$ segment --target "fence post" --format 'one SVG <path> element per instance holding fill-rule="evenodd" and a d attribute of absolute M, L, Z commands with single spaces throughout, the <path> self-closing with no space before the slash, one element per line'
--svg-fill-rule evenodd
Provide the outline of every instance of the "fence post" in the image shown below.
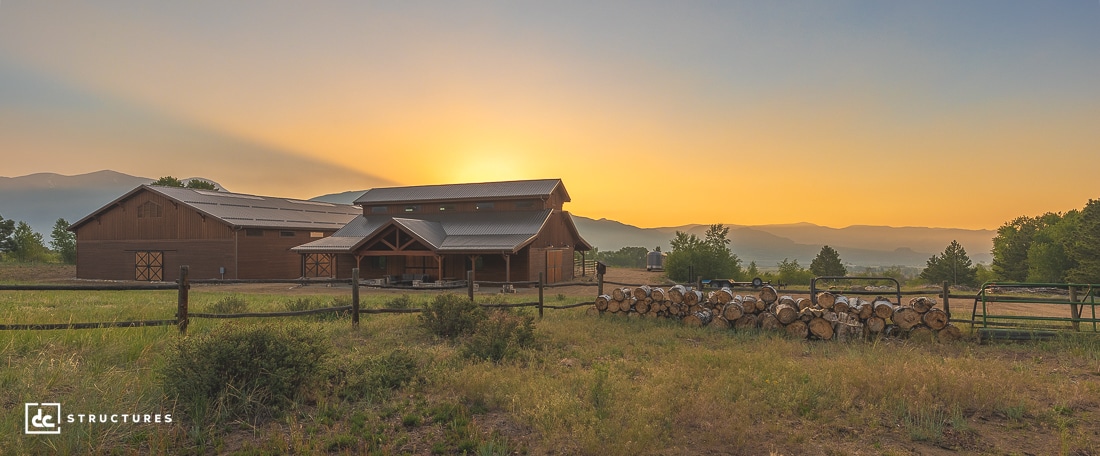
<path fill-rule="evenodd" d="M 697 288 L 695 289 L 702 291 L 703 288 L 702 281 L 703 280 L 701 275 L 700 275 L 698 276 L 697 277 L 697 282 L 696 280 Z"/>
<path fill-rule="evenodd" d="M 466 279 L 468 283 L 468 296 L 471 301 L 474 301 L 474 291 L 473 272 L 472 270 L 468 270 L 466 275 Z"/>
<path fill-rule="evenodd" d="M 602 274 L 597 273 L 597 281 L 598 291 L 597 296 L 600 296 L 604 294 L 604 275 Z"/>
<path fill-rule="evenodd" d="M 1078 299 L 1076 287 L 1072 286 L 1068 286 L 1070 304 L 1071 316 L 1074 320 L 1072 323 L 1072 325 L 1075 331 L 1080 331 L 1079 325 L 1079 321 L 1077 321 L 1080 317 L 1080 309 L 1077 304 Z"/>
<path fill-rule="evenodd" d="M 544 296 L 544 272 L 539 272 L 539 282 L 538 284 L 539 288 L 539 292 L 538 311 L 540 320 L 543 316 Z"/>
<path fill-rule="evenodd" d="M 359 281 L 359 275 L 360 273 L 359 268 L 352 268 L 352 322 L 353 328 L 358 328 L 360 315 L 359 316 L 360 304 Z"/>
<path fill-rule="evenodd" d="M 189 266 L 181 264 L 178 282 L 178 297 L 177 324 L 181 335 L 185 335 L 189 321 L 188 314 L 189 269 Z"/>
<path fill-rule="evenodd" d="M 950 290 L 948 281 L 944 281 L 942 285 L 943 289 L 943 303 L 944 311 L 950 321 L 950 317 L 951 319 L 951 314 L 949 296 Z M 901 305 L 900 301 L 898 305 Z"/>

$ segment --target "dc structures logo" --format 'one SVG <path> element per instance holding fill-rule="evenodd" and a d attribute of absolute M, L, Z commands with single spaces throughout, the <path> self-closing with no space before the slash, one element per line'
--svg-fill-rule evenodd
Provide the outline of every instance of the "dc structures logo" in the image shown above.
<path fill-rule="evenodd" d="M 61 403 L 25 403 L 25 434 L 60 434 Z"/>

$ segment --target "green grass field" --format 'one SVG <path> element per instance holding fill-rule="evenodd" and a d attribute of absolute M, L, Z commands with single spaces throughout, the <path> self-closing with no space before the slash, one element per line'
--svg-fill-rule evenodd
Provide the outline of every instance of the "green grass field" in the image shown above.
<path fill-rule="evenodd" d="M 412 381 L 385 393 L 350 396 L 336 384 L 311 390 L 283 414 L 216 423 L 189 421 L 165 394 L 159 372 L 181 336 L 175 327 L 0 332 L 0 400 L 0 453 L 152 453 L 539 454 L 1100 454 L 1100 338 L 1080 337 L 1015 345 L 941 344 L 888 340 L 843 343 L 790 340 L 776 334 L 689 328 L 672 321 L 592 316 L 582 309 L 550 310 L 535 326 L 536 345 L 498 364 L 462 356 L 460 343 L 438 338 L 418 326 L 416 315 L 364 315 L 360 328 L 354 330 L 347 319 L 300 317 L 275 319 L 286 323 L 302 322 L 334 343 L 333 365 L 346 370 L 367 369 L 362 361 L 401 352 L 412 356 L 416 366 Z M 45 323 L 173 318 L 176 292 L 124 292 L 0 292 L 0 323 Z M 175 418 L 171 424 L 65 424 L 58 436 L 23 435 L 23 402 L 61 402 L 65 413 L 171 413 Z M 249 311 L 283 311 L 302 298 L 329 305 L 342 298 L 341 292 L 283 294 L 194 288 L 191 312 L 206 311 L 229 297 L 242 299 Z M 198 337 L 221 325 L 253 325 L 259 320 L 194 320 L 187 337 Z M 364 307 L 386 307 L 399 295 L 364 292 Z M 554 295 L 547 302 L 559 304 L 590 300 L 591 296 Z M 415 307 L 435 294 L 409 297 Z M 514 302 L 531 300 L 523 295 L 508 297 Z"/>

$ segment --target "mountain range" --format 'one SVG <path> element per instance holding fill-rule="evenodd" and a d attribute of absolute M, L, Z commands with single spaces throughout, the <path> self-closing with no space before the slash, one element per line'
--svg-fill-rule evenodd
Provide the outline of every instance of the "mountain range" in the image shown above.
<path fill-rule="evenodd" d="M 796 260 L 806 267 L 825 244 L 836 249 L 845 263 L 861 266 L 906 266 L 923 267 L 928 258 L 943 251 L 952 240 L 958 240 L 975 262 L 990 263 L 994 231 L 944 228 L 870 226 L 857 225 L 841 228 L 833 228 L 807 223 L 751 226 L 728 224 L 732 250 L 745 262 L 754 261 L 762 268 L 771 267 L 785 259 Z M 54 223 L 59 218 L 75 222 L 137 186 L 155 180 L 107 170 L 67 177 L 52 173 L 41 173 L 17 177 L 0 177 L 0 217 L 24 221 L 48 239 Z M 590 218 L 574 215 L 577 228 L 586 240 L 604 252 L 632 246 L 670 250 L 669 242 L 677 230 L 702 237 L 709 225 L 689 225 L 654 228 L 641 228 L 611 220 Z M 312 200 L 350 204 L 366 190 L 359 190 L 319 196 Z"/>

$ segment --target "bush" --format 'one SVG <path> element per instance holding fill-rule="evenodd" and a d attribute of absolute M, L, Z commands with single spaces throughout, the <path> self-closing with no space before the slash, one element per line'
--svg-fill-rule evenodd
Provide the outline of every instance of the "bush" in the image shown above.
<path fill-rule="evenodd" d="M 506 358 L 515 357 L 521 349 L 531 347 L 534 343 L 534 320 L 532 316 L 519 315 L 503 311 L 498 311 L 492 313 L 486 320 L 480 323 L 476 331 L 464 344 L 462 354 L 467 357 L 498 362 Z"/>
<path fill-rule="evenodd" d="M 403 294 L 399 296 L 388 300 L 384 303 L 384 308 L 393 309 L 408 309 L 413 307 L 413 300 L 411 296 L 407 294 Z"/>
<path fill-rule="evenodd" d="M 337 385 L 338 394 L 345 399 L 364 399 L 371 401 L 382 398 L 392 390 L 402 387 L 416 380 L 420 375 L 419 366 L 414 357 L 405 351 L 397 350 L 385 356 L 372 357 L 358 360 L 346 360 L 337 367 L 334 380 Z"/>
<path fill-rule="evenodd" d="M 307 388 L 323 381 L 325 365 L 332 350 L 331 342 L 310 326 L 295 324 L 286 325 L 258 324 L 253 325 L 223 324 L 207 335 L 185 338 L 170 352 L 160 374 L 166 396 L 177 400 L 183 414 L 196 422 L 216 423 L 224 419 L 259 419 L 276 414 L 292 403 Z"/>
<path fill-rule="evenodd" d="M 209 306 L 206 310 L 210 313 L 221 314 L 231 314 L 244 313 L 248 312 L 248 303 L 242 298 L 238 296 L 228 296 L 223 298 L 214 304 Z"/>
<path fill-rule="evenodd" d="M 437 295 L 431 302 L 424 305 L 419 318 L 420 325 L 434 334 L 451 339 L 474 333 L 480 323 L 486 319 L 486 313 L 480 306 L 465 297 L 450 293 Z"/>

